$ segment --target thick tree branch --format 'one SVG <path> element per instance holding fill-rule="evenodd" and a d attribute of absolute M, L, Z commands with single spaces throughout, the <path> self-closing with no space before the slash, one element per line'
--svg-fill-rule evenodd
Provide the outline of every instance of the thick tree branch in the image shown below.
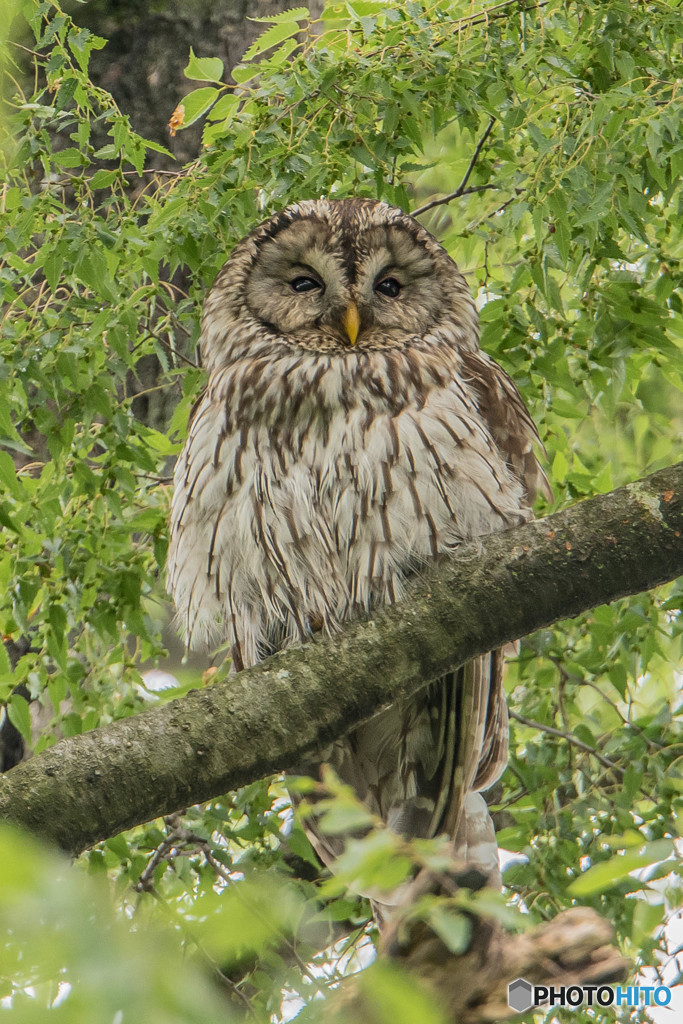
<path fill-rule="evenodd" d="M 315 761 L 317 751 L 378 710 L 475 655 L 597 605 L 654 587 L 683 573 L 683 464 L 546 518 L 462 547 L 457 558 L 441 561 L 410 585 L 407 600 L 348 627 L 342 634 L 281 653 L 250 670 L 161 707 L 63 741 L 0 778 L 0 817 L 21 825 L 73 854 L 126 828 L 216 796 L 269 773 Z"/>

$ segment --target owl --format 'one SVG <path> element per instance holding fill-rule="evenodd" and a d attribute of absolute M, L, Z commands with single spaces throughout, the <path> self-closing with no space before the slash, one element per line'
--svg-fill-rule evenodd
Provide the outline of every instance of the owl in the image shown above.
<path fill-rule="evenodd" d="M 456 554 L 462 543 L 528 520 L 534 495 L 548 484 L 533 451 L 538 436 L 521 397 L 508 375 L 479 349 L 477 311 L 464 278 L 445 249 L 416 220 L 384 202 L 356 199 L 300 201 L 262 223 L 234 248 L 205 301 L 200 349 L 209 384 L 192 412 L 187 440 L 175 470 L 167 583 L 190 647 L 228 643 L 236 671 L 317 632 L 334 634 L 345 621 L 402 598 L 408 578 L 438 556 Z M 501 682 L 501 657 L 494 651 L 425 684 L 416 696 L 383 711 L 320 754 L 388 826 L 407 836 L 450 835 L 456 856 L 494 879 L 498 868 L 495 835 L 481 792 L 499 778 L 507 760 L 507 709 Z M 310 838 L 328 864 L 339 848 L 311 825 Z"/>

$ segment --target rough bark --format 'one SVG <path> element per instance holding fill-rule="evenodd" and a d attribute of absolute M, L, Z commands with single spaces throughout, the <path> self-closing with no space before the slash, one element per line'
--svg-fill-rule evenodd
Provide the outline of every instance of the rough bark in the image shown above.
<path fill-rule="evenodd" d="M 665 583 L 683 572 L 683 464 L 543 519 L 463 547 L 457 559 L 442 561 L 412 583 L 407 601 L 352 624 L 334 639 L 319 639 L 282 653 L 226 681 L 108 727 L 65 740 L 8 773 L 0 781 L 0 818 L 17 823 L 72 854 L 134 825 L 221 794 L 264 775 L 312 761 L 322 747 L 380 709 L 473 656 L 594 606 Z"/>

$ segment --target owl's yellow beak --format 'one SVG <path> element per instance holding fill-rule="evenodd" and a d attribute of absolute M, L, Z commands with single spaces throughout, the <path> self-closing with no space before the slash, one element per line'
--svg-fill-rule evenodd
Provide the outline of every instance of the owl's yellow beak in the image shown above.
<path fill-rule="evenodd" d="M 351 301 L 343 316 L 342 320 L 343 326 L 352 346 L 355 345 L 360 326 L 360 316 L 356 304 Z"/>

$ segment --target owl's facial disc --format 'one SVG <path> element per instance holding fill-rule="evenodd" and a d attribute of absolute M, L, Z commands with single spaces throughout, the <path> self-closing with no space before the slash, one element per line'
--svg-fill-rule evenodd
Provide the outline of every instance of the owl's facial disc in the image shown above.
<path fill-rule="evenodd" d="M 333 309 L 338 311 L 339 344 L 341 341 L 341 316 L 348 303 L 348 291 L 345 285 L 343 268 L 335 248 L 331 243 L 329 229 L 318 218 L 306 218 L 295 221 L 262 244 L 246 283 L 246 305 L 252 315 L 282 336 L 311 348 L 312 332 L 320 333 L 319 325 Z"/>
<path fill-rule="evenodd" d="M 337 224 L 314 215 L 294 219 L 261 243 L 246 283 L 245 301 L 250 314 L 279 337 L 306 349 L 321 351 L 395 347 L 405 345 L 440 322 L 448 305 L 443 268 L 415 233 L 400 223 L 373 225 L 354 220 Z"/>

